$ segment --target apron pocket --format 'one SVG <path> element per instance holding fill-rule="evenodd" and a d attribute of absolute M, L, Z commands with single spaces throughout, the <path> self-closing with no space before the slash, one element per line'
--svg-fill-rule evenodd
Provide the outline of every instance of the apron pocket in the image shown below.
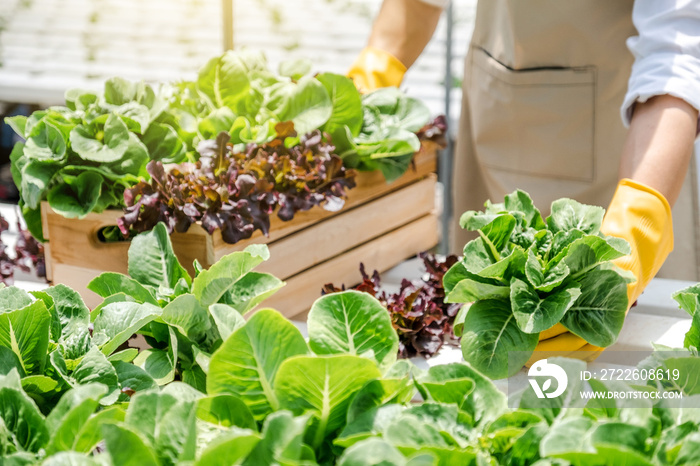
<path fill-rule="evenodd" d="M 558 68 L 554 67 L 514 70 L 505 66 L 480 49 L 472 49 L 472 69 L 468 87 L 473 135 L 477 158 L 483 166 L 495 169 L 538 176 L 562 178 L 583 181 L 592 181 L 594 176 L 595 67 Z"/>

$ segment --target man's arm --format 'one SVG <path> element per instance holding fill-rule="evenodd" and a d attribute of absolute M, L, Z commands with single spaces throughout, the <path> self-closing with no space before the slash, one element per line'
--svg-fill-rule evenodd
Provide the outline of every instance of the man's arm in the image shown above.
<path fill-rule="evenodd" d="M 436 28 L 442 11 L 440 7 L 418 0 L 384 0 L 379 13 L 375 20 L 368 44 L 369 46 L 386 51 L 395 57 L 408 68 L 414 63 L 430 40 Z"/>
<path fill-rule="evenodd" d="M 629 130 L 623 150 L 620 168 L 620 178 L 628 178 L 655 189 L 664 196 L 672 207 L 679 195 L 693 152 L 693 147 L 697 129 L 698 111 L 684 100 L 668 95 L 660 95 L 652 98 L 643 103 L 637 103 L 634 108 Z"/>
<path fill-rule="evenodd" d="M 433 34 L 438 23 L 442 9 L 438 4 L 444 0 L 385 0 L 374 23 L 368 44 L 355 61 L 348 74 L 354 81 L 357 87 L 364 91 L 370 91 L 382 87 L 399 86 L 408 67 L 412 65 L 426 46 Z"/>

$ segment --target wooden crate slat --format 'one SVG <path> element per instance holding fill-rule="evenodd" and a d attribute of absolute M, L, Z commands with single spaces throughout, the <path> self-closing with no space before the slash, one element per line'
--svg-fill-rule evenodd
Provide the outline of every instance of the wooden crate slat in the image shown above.
<path fill-rule="evenodd" d="M 367 271 L 378 270 L 385 271 L 417 253 L 434 247 L 438 242 L 438 217 L 434 214 L 429 214 L 409 224 L 353 249 L 286 280 L 287 285 L 270 298 L 262 303 L 262 307 L 273 307 L 289 318 L 307 312 L 311 305 L 321 294 L 321 289 L 324 284 L 331 282 L 338 286 L 344 283 L 348 287 L 360 281 L 359 268 L 360 262 L 364 263 Z"/>

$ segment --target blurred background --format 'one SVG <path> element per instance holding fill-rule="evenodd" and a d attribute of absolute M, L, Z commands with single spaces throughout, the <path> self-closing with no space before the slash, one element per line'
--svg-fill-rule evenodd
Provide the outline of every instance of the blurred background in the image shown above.
<path fill-rule="evenodd" d="M 368 39 L 372 22 L 381 4 L 381 0 L 0 0 L 0 116 L 27 115 L 37 108 L 64 104 L 64 90 L 72 88 L 100 89 L 107 78 L 117 76 L 156 83 L 181 79 L 194 79 L 197 71 L 210 58 L 229 48 L 245 47 L 265 52 L 272 69 L 286 59 L 303 57 L 311 60 L 315 70 L 345 73 Z M 453 131 L 459 118 L 463 61 L 472 31 L 476 0 L 454 0 L 444 13 L 436 34 L 424 53 L 407 74 L 402 87 L 412 96 L 423 100 L 435 115 L 449 114 Z M 0 120 L 0 200 L 13 202 L 17 195 L 9 170 L 9 154 L 18 137 Z M 445 183 L 450 178 L 451 145 L 441 156 L 440 177 Z M 449 212 L 449 200 L 445 199 L 444 211 Z"/>

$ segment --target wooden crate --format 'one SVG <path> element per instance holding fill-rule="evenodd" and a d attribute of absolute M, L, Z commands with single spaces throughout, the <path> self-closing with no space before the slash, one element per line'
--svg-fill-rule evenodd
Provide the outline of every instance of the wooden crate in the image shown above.
<path fill-rule="evenodd" d="M 320 286 L 329 281 L 351 283 L 350 270 L 357 276 L 357 266 L 363 259 L 362 254 L 378 258 L 368 266 L 384 270 L 422 250 L 428 249 L 437 243 L 437 222 L 434 214 L 435 172 L 436 160 L 435 151 L 423 151 L 415 156 L 416 170 L 411 169 L 394 183 L 387 185 L 380 173 L 360 173 L 357 178 L 357 187 L 348 191 L 348 200 L 340 212 L 329 212 L 319 208 L 297 214 L 292 221 L 282 222 L 275 216 L 271 217 L 270 235 L 266 237 L 257 231 L 252 238 L 233 244 L 224 243 L 218 230 L 212 236 L 195 224 L 185 233 L 171 234 L 174 251 L 183 265 L 192 274 L 192 263 L 196 258 L 204 267 L 208 267 L 225 255 L 255 243 L 267 243 L 272 257 L 258 268 L 289 281 L 281 300 L 291 292 L 291 287 L 300 288 L 299 295 L 291 295 L 294 305 L 279 304 L 279 309 L 289 316 L 302 312 L 317 297 Z M 114 225 L 122 211 L 107 211 L 100 214 L 90 214 L 81 220 L 65 218 L 54 212 L 45 202 L 42 206 L 42 222 L 47 244 L 47 276 L 51 282 L 69 285 L 81 293 L 91 308 L 98 304 L 102 299 L 85 288 L 88 282 L 104 271 L 127 272 L 128 242 L 106 243 L 99 241 L 97 232 L 104 227 Z M 320 284 L 311 284 L 317 275 L 323 277 Z M 316 275 L 318 270 L 331 270 L 335 272 Z M 378 255 L 373 252 L 376 248 L 387 249 Z M 340 274 L 341 269 L 348 269 L 345 275 Z M 409 237 L 409 231 L 420 238 Z"/>

